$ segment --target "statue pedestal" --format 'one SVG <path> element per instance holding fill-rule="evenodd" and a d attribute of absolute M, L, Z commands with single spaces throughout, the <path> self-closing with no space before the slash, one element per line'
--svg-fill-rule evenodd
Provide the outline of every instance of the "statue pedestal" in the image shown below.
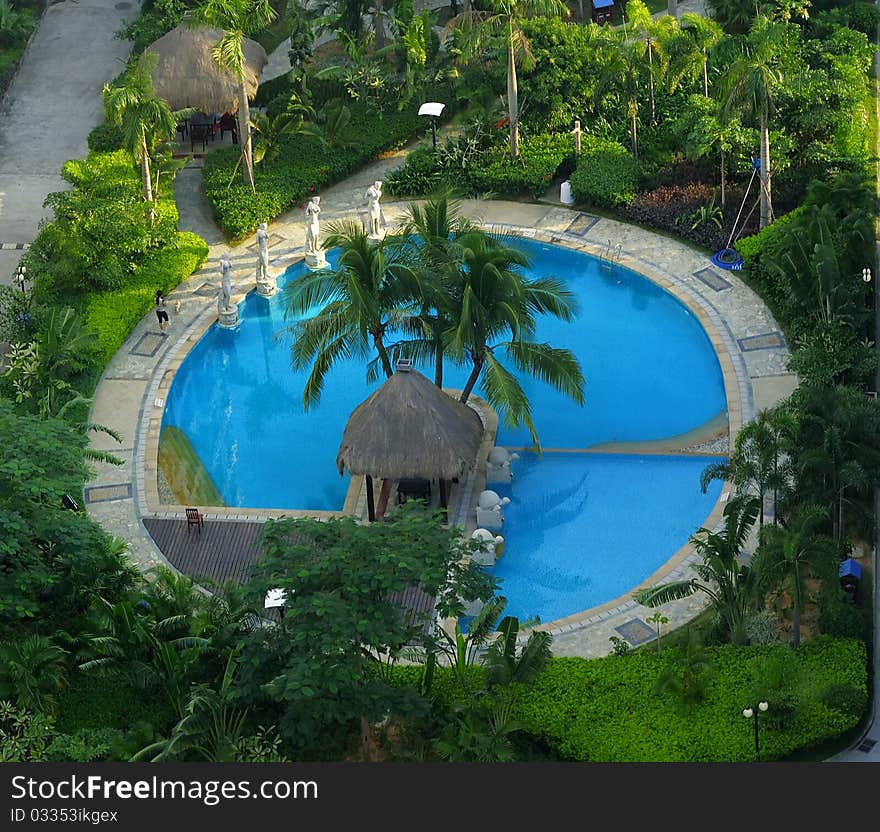
<path fill-rule="evenodd" d="M 307 252 L 304 256 L 304 261 L 307 267 L 310 269 L 316 270 L 326 268 L 328 264 L 324 250 L 319 250 L 316 252 Z"/>
<path fill-rule="evenodd" d="M 218 325 L 224 328 L 231 329 L 238 326 L 239 320 L 238 309 L 236 305 L 219 312 L 218 319 Z"/>
<path fill-rule="evenodd" d="M 257 294 L 263 297 L 270 297 L 276 293 L 277 288 L 273 283 L 267 282 L 257 282 L 256 289 Z"/>
<path fill-rule="evenodd" d="M 384 239 L 387 233 L 385 229 L 381 229 L 378 233 L 371 233 L 366 236 L 369 241 L 378 243 Z"/>

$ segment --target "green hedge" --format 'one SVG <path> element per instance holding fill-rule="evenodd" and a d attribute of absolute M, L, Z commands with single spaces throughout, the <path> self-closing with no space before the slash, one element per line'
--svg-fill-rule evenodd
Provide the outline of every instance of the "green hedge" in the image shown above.
<path fill-rule="evenodd" d="M 532 687 L 522 689 L 516 699 L 517 721 L 530 733 L 544 739 L 565 758 L 580 761 L 751 761 L 754 757 L 753 735 L 741 712 L 757 696 L 765 696 L 771 705 L 762 733 L 762 758 L 783 759 L 828 742 L 854 728 L 862 713 L 853 712 L 852 702 L 867 702 L 867 654 L 864 642 L 820 636 L 802 645 L 796 652 L 786 645 L 706 648 L 713 666 L 705 700 L 688 712 L 682 712 L 673 694 L 654 694 L 655 681 L 674 655 L 668 650 L 658 655 L 654 650 L 596 659 L 554 658 Z M 479 668 L 475 668 L 467 690 L 463 690 L 448 667 L 437 671 L 431 694 L 442 703 L 465 701 L 479 688 Z M 761 662 L 772 662 L 787 681 L 787 688 L 776 691 L 761 687 Z M 772 727 L 774 696 L 780 701 L 795 701 L 795 715 L 785 729 Z M 421 668 L 400 668 L 398 679 L 409 684 L 417 682 Z"/>
<path fill-rule="evenodd" d="M 543 196 L 563 162 L 574 154 L 574 138 L 568 133 L 546 133 L 524 138 L 520 144 L 520 156 L 516 161 L 512 161 L 507 144 L 492 149 L 487 164 L 472 167 L 468 174 L 472 192 L 493 191 L 501 194 L 514 195 L 525 193 L 536 198 Z"/>
<path fill-rule="evenodd" d="M 104 122 L 91 130 L 87 138 L 87 142 L 89 150 L 94 152 L 105 153 L 121 149 L 124 144 L 124 140 L 121 128 L 109 122 Z"/>
<path fill-rule="evenodd" d="M 278 157 L 255 166 L 256 196 L 242 182 L 240 173 L 235 174 L 233 184 L 229 185 L 239 155 L 237 149 L 216 151 L 206 156 L 204 170 L 204 188 L 218 225 L 231 240 L 240 240 L 254 231 L 260 222 L 272 220 L 285 211 L 304 201 L 310 194 L 344 178 L 381 153 L 401 147 L 416 134 L 429 128 L 428 120 L 417 115 L 418 103 L 414 103 L 402 111 L 387 111 L 380 116 L 356 104 L 351 104 L 352 116 L 346 135 L 355 143 L 350 147 L 327 148 L 315 137 L 299 135 L 283 139 Z"/>
<path fill-rule="evenodd" d="M 572 192 L 576 199 L 601 207 L 614 207 L 627 204 L 635 197 L 638 185 L 638 164 L 630 152 L 620 143 L 585 135 L 582 140 L 582 149 L 577 166 L 571 177 Z"/>
<path fill-rule="evenodd" d="M 159 289 L 167 293 L 201 266 L 208 256 L 208 246 L 200 237 L 189 232 L 179 232 L 174 243 L 166 247 L 149 252 L 135 268 L 130 278 L 122 289 L 94 293 L 89 297 L 86 308 L 86 325 L 99 339 L 100 349 L 105 361 L 109 360 L 125 341 L 129 334 L 154 304 L 155 293 Z"/>

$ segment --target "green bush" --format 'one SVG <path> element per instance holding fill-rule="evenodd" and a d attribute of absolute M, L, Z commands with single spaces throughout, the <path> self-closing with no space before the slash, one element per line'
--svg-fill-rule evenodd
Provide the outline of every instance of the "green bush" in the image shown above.
<path fill-rule="evenodd" d="M 315 136 L 295 135 L 282 140 L 278 157 L 255 166 L 256 195 L 242 183 L 240 173 L 233 175 L 238 156 L 237 149 L 217 151 L 206 156 L 203 175 L 205 192 L 219 227 L 232 240 L 240 240 L 254 231 L 261 222 L 271 220 L 329 184 L 341 180 L 381 153 L 401 147 L 411 138 L 428 127 L 425 118 L 417 115 L 418 106 L 414 104 L 401 111 L 387 110 L 379 116 L 362 105 L 351 102 L 352 117 L 345 136 L 356 141 L 351 147 L 326 147 Z"/>
<path fill-rule="evenodd" d="M 523 139 L 520 144 L 520 157 L 512 161 L 507 144 L 492 148 L 486 163 L 473 165 L 469 172 L 470 188 L 473 193 L 489 191 L 510 195 L 527 194 L 536 198 L 543 196 L 560 167 L 574 151 L 574 138 L 566 133 L 541 134 Z"/>
<path fill-rule="evenodd" d="M 867 623 L 864 611 L 857 605 L 835 597 L 826 602 L 820 611 L 817 623 L 821 632 L 828 635 L 838 637 L 864 639 L 867 632 Z"/>
<path fill-rule="evenodd" d="M 131 276 L 122 289 L 99 292 L 90 295 L 86 308 L 86 326 L 97 335 L 104 360 L 109 360 L 122 344 L 137 324 L 150 310 L 153 305 L 156 291 L 160 289 L 166 294 L 203 264 L 208 254 L 208 248 L 204 241 L 196 235 L 189 232 L 180 232 L 174 243 L 166 247 L 149 252 L 134 269 Z"/>
<path fill-rule="evenodd" d="M 638 183 L 638 164 L 630 152 L 617 142 L 589 137 L 584 137 L 581 152 L 576 169 L 571 176 L 572 191 L 575 198 L 600 207 L 613 207 L 627 204 L 635 197 Z"/>
<path fill-rule="evenodd" d="M 105 122 L 92 129 L 88 136 L 87 143 L 90 151 L 101 153 L 111 152 L 122 148 L 124 143 L 121 128 L 109 122 Z"/>

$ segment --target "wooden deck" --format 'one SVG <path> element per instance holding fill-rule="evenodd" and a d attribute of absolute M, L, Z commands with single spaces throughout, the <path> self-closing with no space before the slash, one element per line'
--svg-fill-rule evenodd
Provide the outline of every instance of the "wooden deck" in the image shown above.
<path fill-rule="evenodd" d="M 144 526 L 166 558 L 177 570 L 199 582 L 222 584 L 229 579 L 239 585 L 246 582 L 250 574 L 250 567 L 260 553 L 259 538 L 263 523 L 258 522 L 206 520 L 200 533 L 195 527 L 187 531 L 186 520 L 151 519 L 144 518 Z M 433 613 L 434 599 L 419 587 L 409 587 L 403 591 L 392 596 L 406 610 L 415 616 L 421 617 Z"/>

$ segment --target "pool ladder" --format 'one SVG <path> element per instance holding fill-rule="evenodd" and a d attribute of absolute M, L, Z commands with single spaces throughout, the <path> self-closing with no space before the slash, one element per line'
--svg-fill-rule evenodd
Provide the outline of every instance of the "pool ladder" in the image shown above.
<path fill-rule="evenodd" d="M 603 270 L 611 272 L 614 266 L 620 263 L 622 248 L 622 244 L 618 243 L 613 249 L 613 241 L 609 239 L 603 255 L 600 255 L 600 265 Z"/>

